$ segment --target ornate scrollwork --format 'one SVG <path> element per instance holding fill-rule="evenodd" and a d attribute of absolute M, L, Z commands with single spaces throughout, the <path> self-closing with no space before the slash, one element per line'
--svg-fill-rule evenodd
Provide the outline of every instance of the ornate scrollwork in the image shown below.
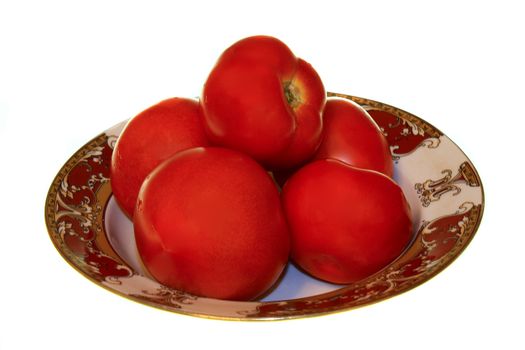
<path fill-rule="evenodd" d="M 431 203 L 439 200 L 445 193 L 450 193 L 454 196 L 459 194 L 461 192 L 460 183 L 465 183 L 469 186 L 474 187 L 480 186 L 480 181 L 469 162 L 463 162 L 454 176 L 452 170 L 446 169 L 441 172 L 444 176 L 435 180 L 428 179 L 421 183 L 416 183 L 414 187 L 418 195 L 423 206 L 428 207 Z"/>

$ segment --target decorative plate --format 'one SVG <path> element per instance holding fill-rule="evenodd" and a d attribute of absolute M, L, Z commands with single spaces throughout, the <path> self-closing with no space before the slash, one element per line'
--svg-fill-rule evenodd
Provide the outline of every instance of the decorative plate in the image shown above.
<path fill-rule="evenodd" d="M 372 100 L 330 92 L 329 96 L 336 96 L 353 100 L 367 109 L 387 137 L 395 164 L 395 179 L 403 189 L 412 209 L 415 237 L 410 245 L 399 258 L 378 273 L 355 284 L 341 286 L 315 280 L 289 265 L 278 285 L 261 300 L 246 302 L 227 301 L 195 296 L 157 283 L 144 271 L 136 250 L 132 224 L 119 209 L 112 197 L 110 178 L 110 161 L 115 142 L 126 122 L 121 123 L 97 136 L 76 152 L 62 167 L 51 185 L 45 204 L 46 223 L 51 240 L 64 259 L 88 279 L 112 292 L 138 302 L 178 313 L 220 319 L 253 320 L 283 319 L 318 315 L 351 309 L 384 300 L 409 290 L 427 281 L 448 266 L 466 247 L 472 239 L 481 221 L 484 205 L 484 196 L 481 181 L 473 165 L 462 151 L 444 134 L 424 120 L 397 108 Z"/>

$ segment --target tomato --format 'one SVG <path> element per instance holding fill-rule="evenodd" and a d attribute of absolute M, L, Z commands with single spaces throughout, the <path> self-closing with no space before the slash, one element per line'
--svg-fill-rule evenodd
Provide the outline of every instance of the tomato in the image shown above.
<path fill-rule="evenodd" d="M 394 166 L 390 149 L 386 138 L 382 133 L 379 127 L 363 107 L 352 101 L 339 98 L 329 98 L 325 106 L 323 113 L 323 119 L 324 125 L 322 141 L 313 159 L 325 159 L 329 158 L 336 159 L 357 167 L 373 170 L 383 173 L 389 177 L 393 177 Z"/>
<path fill-rule="evenodd" d="M 392 179 L 379 172 L 357 168 L 332 159 L 314 161 L 303 167 L 286 182 L 282 194 L 283 204 L 290 228 L 292 244 L 291 257 L 296 264 L 315 277 L 331 282 L 344 284 L 355 282 L 380 270 L 401 254 L 412 238 L 412 223 L 410 209 L 402 190 Z"/>
<path fill-rule="evenodd" d="M 111 178 L 112 190 L 117 202 L 124 212 L 130 217 L 132 217 L 139 190 L 146 176 L 160 163 L 179 151 L 194 147 L 205 146 L 209 144 L 203 125 L 202 108 L 197 100 L 184 98 L 171 98 L 152 106 L 128 121 L 118 139 L 112 156 L 111 169 Z"/>
<path fill-rule="evenodd" d="M 134 227 L 138 251 L 147 269 L 156 280 L 168 286 L 201 296 L 234 300 L 248 300 L 258 297 L 275 283 L 286 265 L 289 257 L 289 234 L 278 191 L 269 174 L 251 158 L 239 152 L 223 148 L 207 147 L 191 149 L 178 153 L 155 169 L 146 179 L 140 191 L 134 217 Z"/>
<path fill-rule="evenodd" d="M 282 42 L 276 38 L 265 36 L 253 36 L 238 41 L 224 51 L 207 78 L 202 93 L 202 102 L 204 111 L 206 130 L 215 144 L 244 152 L 271 169 L 294 166 L 310 158 L 314 153 L 320 142 L 322 127 L 322 111 L 326 98 L 324 86 L 318 74 L 310 64 L 294 55 L 292 51 Z"/>

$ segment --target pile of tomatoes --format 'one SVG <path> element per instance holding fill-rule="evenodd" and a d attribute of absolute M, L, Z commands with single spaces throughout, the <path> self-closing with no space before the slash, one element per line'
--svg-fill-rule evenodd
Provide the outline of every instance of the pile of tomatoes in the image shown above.
<path fill-rule="evenodd" d="M 400 255 L 412 238 L 412 223 L 409 206 L 400 187 L 393 180 L 393 163 L 389 147 L 381 131 L 365 110 L 349 100 L 327 97 L 322 81 L 311 65 L 297 56 L 280 40 L 266 36 L 255 36 L 238 41 L 223 52 L 206 80 L 200 99 L 171 98 L 152 106 L 128 121 L 115 146 L 111 167 L 111 181 L 114 197 L 122 209 L 133 221 L 138 252 L 149 273 L 162 284 L 200 296 L 232 300 L 252 300 L 265 294 L 277 281 L 290 260 L 313 277 L 337 284 L 353 283 L 380 270 Z"/>

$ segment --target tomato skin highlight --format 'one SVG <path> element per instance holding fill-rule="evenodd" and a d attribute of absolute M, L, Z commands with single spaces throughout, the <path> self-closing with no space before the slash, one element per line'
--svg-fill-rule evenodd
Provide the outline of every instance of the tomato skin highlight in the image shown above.
<path fill-rule="evenodd" d="M 237 151 L 215 147 L 192 148 L 179 153 L 163 163 L 148 176 L 141 189 L 134 216 L 134 230 L 139 253 L 147 270 L 156 280 L 168 286 L 201 296 L 232 300 L 252 300 L 267 291 L 278 279 L 288 262 L 290 242 L 288 229 L 277 188 L 268 173 L 251 158 Z"/>
<path fill-rule="evenodd" d="M 392 178 L 394 170 L 394 166 L 390 149 L 388 142 L 377 124 L 365 109 L 356 103 L 346 99 L 332 97 L 327 99 L 323 114 L 324 129 L 321 143 L 313 159 L 336 159 L 356 167 L 378 171 Z"/>
<path fill-rule="evenodd" d="M 209 142 L 204 130 L 202 110 L 199 101 L 186 98 L 170 98 L 153 105 L 129 120 L 116 142 L 111 163 L 111 177 L 112 191 L 119 206 L 128 217 L 132 218 L 139 190 L 146 176 L 160 163 L 179 151 L 200 146 L 207 146 Z"/>
<path fill-rule="evenodd" d="M 314 277 L 333 283 L 344 284 L 356 282 L 377 272 L 387 265 L 400 255 L 412 239 L 412 222 L 410 208 L 401 189 L 392 179 L 378 172 L 353 167 L 337 160 L 328 159 L 315 161 L 302 168 L 289 179 L 283 189 L 282 196 L 284 208 L 288 221 L 292 240 L 291 257 L 296 264 Z"/>

